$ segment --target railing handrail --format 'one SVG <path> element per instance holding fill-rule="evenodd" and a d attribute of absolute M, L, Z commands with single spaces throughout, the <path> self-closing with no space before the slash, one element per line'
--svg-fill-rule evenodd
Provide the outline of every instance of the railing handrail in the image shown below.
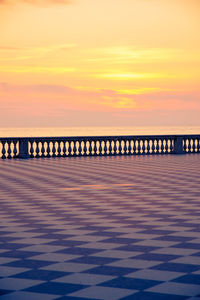
<path fill-rule="evenodd" d="M 168 135 L 163 134 L 159 135 L 111 135 L 87 136 L 44 136 L 38 137 L 40 136 L 32 137 L 0 137 L 0 140 L 10 140 L 15 141 L 24 140 L 49 139 L 47 140 L 53 139 L 51 140 L 59 139 L 57 140 L 68 139 L 76 140 L 95 139 L 124 139 L 122 138 L 131 139 L 131 138 L 138 139 L 142 139 L 149 138 L 147 139 L 155 138 L 153 139 L 162 138 L 175 138 L 179 137 L 184 138 L 195 138 L 195 137 L 199 138 L 200 136 L 200 134 L 170 134 Z"/>

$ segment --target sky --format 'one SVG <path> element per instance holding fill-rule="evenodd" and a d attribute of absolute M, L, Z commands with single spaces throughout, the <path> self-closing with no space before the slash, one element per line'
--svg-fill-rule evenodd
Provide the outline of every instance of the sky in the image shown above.
<path fill-rule="evenodd" d="M 184 126 L 200 125 L 200 0 L 37 0 L 0 0 L 0 127 L 45 127 L 68 126 Z"/>

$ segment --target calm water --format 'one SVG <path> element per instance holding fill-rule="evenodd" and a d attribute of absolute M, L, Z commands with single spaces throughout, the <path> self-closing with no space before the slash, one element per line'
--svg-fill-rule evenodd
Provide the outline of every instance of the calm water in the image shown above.
<path fill-rule="evenodd" d="M 58 127 L 52 128 L 54 127 L 48 128 L 0 128 L 0 137 L 24 137 L 29 136 L 27 137 L 56 136 L 88 136 L 111 135 L 151 135 L 156 134 L 154 135 L 165 134 L 200 134 L 200 127 L 194 126 L 189 127 Z"/>

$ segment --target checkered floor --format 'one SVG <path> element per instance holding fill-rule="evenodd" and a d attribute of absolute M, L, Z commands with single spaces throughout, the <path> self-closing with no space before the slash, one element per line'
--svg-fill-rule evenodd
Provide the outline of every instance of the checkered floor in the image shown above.
<path fill-rule="evenodd" d="M 5 300 L 68 300 L 93 299 L 110 300 L 120 299 L 127 300 L 141 299 L 145 300 L 200 299 L 200 154 L 181 155 L 183 156 L 167 155 L 161 156 L 60 158 L 19 160 L 0 160 L 0 299 Z"/>

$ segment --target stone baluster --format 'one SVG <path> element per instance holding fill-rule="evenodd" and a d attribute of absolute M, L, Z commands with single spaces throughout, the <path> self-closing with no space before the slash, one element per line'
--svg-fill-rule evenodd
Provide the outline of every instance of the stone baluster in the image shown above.
<path fill-rule="evenodd" d="M 2 144 L 2 158 L 5 159 L 6 157 L 6 151 L 5 146 L 6 142 L 3 141 Z"/>
<path fill-rule="evenodd" d="M 198 138 L 197 147 L 197 152 L 200 152 L 200 138 Z"/>
<path fill-rule="evenodd" d="M 109 155 L 112 155 L 112 140 L 109 140 L 109 146 L 108 151 L 109 149 Z"/>
<path fill-rule="evenodd" d="M 41 157 L 44 157 L 45 155 L 45 150 L 44 143 L 46 142 L 42 141 L 41 142 L 42 146 L 41 147 Z"/>
<path fill-rule="evenodd" d="M 77 153 L 76 142 L 77 141 L 73 141 L 73 156 L 76 156 L 77 155 L 76 151 Z"/>
<path fill-rule="evenodd" d="M 157 155 L 160 151 L 158 150 L 160 150 L 159 139 L 156 139 L 156 153 Z"/>
<path fill-rule="evenodd" d="M 128 148 L 127 147 L 127 140 L 124 140 L 124 153 L 126 156 Z"/>
<path fill-rule="evenodd" d="M 57 148 L 57 156 L 59 156 L 60 158 L 61 154 L 61 141 L 58 140 L 57 143 L 58 147 Z"/>
<path fill-rule="evenodd" d="M 139 138 L 137 148 L 139 156 L 141 153 L 141 140 Z"/>
<path fill-rule="evenodd" d="M 39 150 L 40 152 L 39 147 L 39 141 L 36 141 L 36 151 L 35 149 L 36 153 L 36 157 L 39 157 Z"/>
<path fill-rule="evenodd" d="M 133 140 L 133 154 L 136 154 L 136 149 L 137 151 L 136 146 L 136 140 Z"/>
<path fill-rule="evenodd" d="M 192 139 L 188 138 L 188 152 L 191 152 L 191 140 Z"/>
<path fill-rule="evenodd" d="M 122 155 L 122 140 L 119 139 L 118 142 L 119 142 L 119 146 L 118 151 L 119 151 L 119 155 Z"/>
<path fill-rule="evenodd" d="M 17 156 L 17 141 L 14 141 L 13 144 L 13 157 L 16 158 Z"/>
<path fill-rule="evenodd" d="M 150 140 L 149 139 L 145 140 L 147 141 L 147 154 L 150 154 Z"/>
<path fill-rule="evenodd" d="M 6 157 L 6 151 L 5 146 L 6 142 L 2 141 L 2 158 L 5 159 Z"/>
<path fill-rule="evenodd" d="M 56 145 L 55 147 L 56 141 L 52 141 L 52 157 L 55 157 L 56 155 Z"/>
<path fill-rule="evenodd" d="M 145 154 L 146 152 L 146 145 L 145 144 L 146 140 L 144 139 L 142 139 L 142 154 Z"/>
<path fill-rule="evenodd" d="M 68 156 L 72 156 L 72 151 L 71 142 L 72 141 L 68 140 Z"/>
<path fill-rule="evenodd" d="M 63 156 L 64 156 L 68 155 L 66 153 L 67 149 L 66 146 L 66 142 L 67 141 L 63 140 Z"/>
<path fill-rule="evenodd" d="M 32 157 L 34 157 L 34 152 L 33 143 L 35 142 L 31 141 L 29 142 L 30 144 L 30 157 L 34 158 Z"/>
<path fill-rule="evenodd" d="M 104 140 L 104 155 L 107 155 L 107 140 Z"/>
<path fill-rule="evenodd" d="M 89 155 L 92 155 L 92 140 L 89 140 Z"/>
<path fill-rule="evenodd" d="M 87 155 L 87 143 L 86 145 L 87 141 L 85 140 L 82 142 L 84 143 L 83 148 L 83 154 L 84 156 Z"/>
<path fill-rule="evenodd" d="M 95 140 L 94 141 L 94 154 L 96 157 L 97 153 L 97 142 L 99 141 Z"/>
<path fill-rule="evenodd" d="M 50 157 L 50 143 L 51 142 L 47 141 L 46 154 L 47 157 Z"/>
<path fill-rule="evenodd" d="M 156 139 L 152 138 L 152 154 L 155 154 L 155 140 Z"/>
<path fill-rule="evenodd" d="M 128 147 L 127 151 L 128 149 L 128 154 L 131 155 L 131 149 L 132 151 L 131 146 L 131 140 L 128 140 Z"/>
<path fill-rule="evenodd" d="M 183 149 L 185 153 L 187 149 L 186 141 L 186 138 L 184 138 L 183 141 Z"/>
<path fill-rule="evenodd" d="M 164 142 L 163 138 L 160 139 L 161 143 L 161 152 L 163 155 L 164 151 Z"/>
<path fill-rule="evenodd" d="M 99 155 L 102 156 L 102 149 L 103 151 L 102 146 L 102 140 L 99 140 Z"/>
<path fill-rule="evenodd" d="M 81 156 L 82 154 L 82 146 L 81 145 L 82 141 L 80 140 L 79 139 L 78 146 L 78 156 Z"/>
<path fill-rule="evenodd" d="M 166 153 L 169 153 L 169 145 L 168 147 L 169 140 L 170 139 L 166 138 L 166 143 L 165 147 Z"/>
<path fill-rule="evenodd" d="M 113 140 L 113 144 L 114 142 L 113 147 L 113 155 L 116 155 L 117 153 L 117 144 L 116 146 L 117 141 L 115 140 Z"/>
<path fill-rule="evenodd" d="M 170 141 L 170 153 L 172 153 L 174 148 L 174 141 L 171 137 L 169 141 Z"/>
<path fill-rule="evenodd" d="M 193 152 L 196 152 L 196 139 L 194 139 L 196 138 L 192 139 L 193 143 L 193 148 L 192 146 Z"/>
<path fill-rule="evenodd" d="M 7 143 L 8 147 L 7 152 L 8 156 L 7 154 L 7 158 L 11 159 L 12 158 L 11 154 L 12 152 L 11 145 L 12 145 L 11 141 L 8 141 Z"/>

